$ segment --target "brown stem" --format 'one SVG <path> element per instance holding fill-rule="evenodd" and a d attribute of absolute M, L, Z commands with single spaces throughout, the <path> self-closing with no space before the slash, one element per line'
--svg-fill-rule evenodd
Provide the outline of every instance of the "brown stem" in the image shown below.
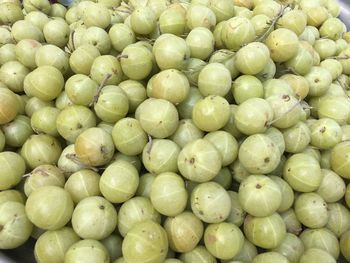
<path fill-rule="evenodd" d="M 327 59 L 335 59 L 339 60 L 346 59 L 350 59 L 350 56 L 330 56 L 332 57 L 327 57 Z"/>
<path fill-rule="evenodd" d="M 149 144 L 149 148 L 148 148 L 147 152 L 149 155 L 151 151 L 153 146 L 153 140 L 151 136 L 149 135 L 148 136 Z"/>
<path fill-rule="evenodd" d="M 109 78 L 113 75 L 109 73 L 107 73 L 99 86 L 97 90 L 96 94 L 93 98 L 92 102 L 88 105 L 91 106 L 95 105 L 98 100 L 103 87 L 104 87 Z"/>
<path fill-rule="evenodd" d="M 284 6 L 281 6 L 281 8 L 279 12 L 270 22 L 270 24 L 263 35 L 259 37 L 256 41 L 259 42 L 264 42 L 267 37 L 270 33 L 275 27 L 275 26 L 279 19 L 283 16 L 284 12 L 290 5 L 288 4 Z"/>
<path fill-rule="evenodd" d="M 298 106 L 299 106 L 301 102 L 300 98 L 297 103 L 296 103 L 289 109 L 280 116 L 277 118 L 269 122 L 268 121 L 266 126 L 269 127 L 273 124 L 281 119 L 291 112 Z"/>
<path fill-rule="evenodd" d="M 91 166 L 88 166 L 82 163 L 81 162 L 77 156 L 76 154 L 66 154 L 65 157 L 75 163 L 83 167 L 83 168 L 92 170 L 98 173 L 99 169 Z"/>

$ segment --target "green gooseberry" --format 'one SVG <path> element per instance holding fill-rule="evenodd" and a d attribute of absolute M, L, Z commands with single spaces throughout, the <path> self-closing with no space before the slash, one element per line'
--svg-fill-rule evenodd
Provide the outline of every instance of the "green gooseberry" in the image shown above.
<path fill-rule="evenodd" d="M 65 183 L 65 178 L 63 173 L 60 169 L 55 166 L 51 165 L 40 165 L 30 172 L 29 175 L 25 181 L 24 186 L 24 191 L 27 197 L 28 196 L 32 193 L 32 192 L 41 187 L 50 185 L 54 186 L 63 187 Z"/>
<path fill-rule="evenodd" d="M 345 194 L 346 190 L 346 186 L 344 181 L 339 175 L 332 171 L 328 169 L 321 169 L 323 177 L 322 180 L 320 187 L 317 189 L 316 193 L 320 195 L 327 203 L 331 203 L 336 202 L 343 198 Z"/>
<path fill-rule="evenodd" d="M 252 22 L 248 18 L 235 16 L 229 19 L 226 22 L 223 26 L 221 34 L 221 38 L 226 48 L 235 51 L 239 50 L 242 46 L 249 43 L 254 41 L 255 37 L 255 30 Z"/>
<path fill-rule="evenodd" d="M 97 262 L 106 263 L 110 262 L 110 260 L 108 252 L 106 248 L 100 241 L 89 239 L 84 239 L 86 240 L 81 240 L 75 243 L 71 246 L 69 248 L 66 252 L 64 258 L 64 262 L 69 263 L 73 263 L 78 261 L 82 261 L 86 263 L 92 263 Z"/>
<path fill-rule="evenodd" d="M 334 40 L 341 38 L 342 34 L 345 32 L 343 23 L 339 18 L 335 17 L 330 17 L 325 21 L 319 29 L 320 35 L 321 37 L 328 38 Z"/>
<path fill-rule="evenodd" d="M 93 63 L 91 67 L 90 73 L 90 77 L 100 85 L 102 83 L 106 85 L 115 85 L 119 84 L 122 80 L 123 74 L 122 69 L 120 65 L 120 63 L 117 58 L 111 55 L 104 55 L 96 58 Z"/>
<path fill-rule="evenodd" d="M 68 141 L 74 143 L 79 135 L 83 132 L 89 128 L 96 126 L 96 118 L 93 112 L 89 108 L 82 106 L 77 105 L 73 105 L 65 108 L 58 115 L 56 121 L 56 127 L 59 134 L 61 136 Z"/>
<path fill-rule="evenodd" d="M 166 139 L 155 139 L 146 144 L 143 149 L 142 156 L 142 161 L 145 167 L 149 172 L 153 173 L 158 174 L 166 172 L 174 172 L 174 173 L 178 171 L 178 158 L 180 151 L 180 147 L 174 142 L 170 140 Z"/>
<path fill-rule="evenodd" d="M 161 99 L 167 100 L 176 105 L 177 105 L 185 100 L 189 94 L 190 84 L 185 74 L 184 74 L 178 70 L 174 69 L 168 69 L 162 71 L 155 75 L 151 78 L 152 92 L 152 97 L 156 98 Z"/>
<path fill-rule="evenodd" d="M 217 21 L 216 16 L 212 9 L 204 5 L 200 4 L 193 3 L 188 7 L 186 15 L 187 27 L 192 30 L 193 29 L 197 27 L 205 27 L 211 30 L 215 27 Z"/>
<path fill-rule="evenodd" d="M 69 26 L 64 19 L 60 19 L 56 18 L 49 21 L 45 24 L 43 28 L 43 32 L 45 39 L 48 44 L 51 44 L 56 46 L 62 48 L 68 43 L 69 38 L 70 30 Z"/>
<path fill-rule="evenodd" d="M 295 32 L 297 36 L 300 36 L 304 31 L 307 25 L 307 17 L 303 11 L 301 10 L 291 10 L 285 13 L 284 13 L 282 17 L 278 20 L 278 24 L 277 22 L 278 27 L 286 28 Z"/>
<path fill-rule="evenodd" d="M 336 42 L 330 39 L 319 39 L 317 40 L 316 40 L 313 46 L 314 50 L 320 55 L 320 57 L 322 60 L 335 55 L 337 51 Z"/>
<path fill-rule="evenodd" d="M 56 127 L 56 121 L 60 113 L 60 110 L 54 107 L 44 107 L 33 113 L 30 122 L 32 129 L 37 133 L 44 133 L 55 137 L 59 135 L 59 134 Z"/>
<path fill-rule="evenodd" d="M 235 60 L 231 58 L 236 54 L 234 52 L 226 49 L 219 49 L 221 50 L 217 50 L 213 53 L 212 54 L 209 59 L 209 63 L 220 63 L 224 65 L 230 72 L 232 80 L 239 76 L 240 73 L 237 68 L 235 64 Z"/>
<path fill-rule="evenodd" d="M 235 6 L 233 1 L 227 0 L 222 1 L 220 0 L 210 0 L 208 3 L 208 7 L 213 11 L 216 17 L 217 22 L 225 21 L 225 20 L 229 19 L 234 16 L 235 10 L 234 8 Z"/>
<path fill-rule="evenodd" d="M 122 256 L 122 238 L 117 234 L 111 234 L 110 236 L 102 240 L 101 241 L 101 242 L 105 247 L 107 250 L 110 257 L 111 262 L 114 262 L 114 260 L 121 256 Z"/>
<path fill-rule="evenodd" d="M 106 55 L 110 53 L 111 47 L 111 41 L 107 32 L 103 29 L 102 28 L 93 26 L 86 29 L 82 36 L 81 40 L 82 44 L 89 44 L 95 46 L 99 51 L 102 55 Z"/>
<path fill-rule="evenodd" d="M 5 138 L 6 144 L 6 145 L 14 147 L 21 147 L 29 137 L 30 136 L 34 133 L 32 128 L 31 125 L 31 119 L 24 115 L 18 115 L 14 120 L 6 124 L 2 125 L 1 129 Z"/>
<path fill-rule="evenodd" d="M 175 106 L 170 102 L 166 100 L 162 99 L 149 98 L 142 102 L 138 107 L 135 113 L 135 118 L 140 121 L 141 126 L 145 132 L 151 136 L 159 139 L 168 137 L 172 135 L 176 130 L 178 125 L 179 119 L 178 113 Z M 158 109 L 164 109 L 161 111 Z"/>
<path fill-rule="evenodd" d="M 7 43 L 9 44 L 4 44 L 0 46 L 0 65 L 5 64 L 5 63 L 10 61 L 14 61 L 17 59 L 15 51 L 16 49 L 16 45 L 11 43 Z M 1 35 L 0 36 L 0 43 L 1 41 L 1 37 L 2 39 Z M 1 29 L 0 30 L 0 34 L 1 34 Z"/>
<path fill-rule="evenodd" d="M 222 166 L 222 158 L 221 154 L 215 146 L 209 140 L 203 139 L 197 139 L 185 145 L 183 149 L 180 152 L 177 159 L 177 165 L 180 172 L 185 178 L 195 182 L 206 182 L 212 179 L 217 175 L 220 170 Z"/>
<path fill-rule="evenodd" d="M 312 55 L 305 48 L 301 47 L 300 46 L 295 56 L 285 62 L 285 66 L 290 69 L 292 70 L 296 73 L 303 76 L 304 75 L 308 73 L 311 69 L 313 65 L 314 61 Z"/>
<path fill-rule="evenodd" d="M 123 72 L 129 79 L 136 80 L 140 80 L 145 79 L 149 75 L 152 70 L 153 64 L 152 59 L 153 61 L 153 55 L 151 51 L 141 45 L 131 44 L 124 48 L 120 56 L 120 62 Z"/>
<path fill-rule="evenodd" d="M 233 191 L 227 191 L 230 197 L 231 201 L 231 210 L 229 215 L 227 219 L 226 218 L 226 222 L 232 223 L 239 227 L 243 224 L 246 213 L 243 209 L 241 204 L 239 200 L 238 193 Z"/>
<path fill-rule="evenodd" d="M 23 87 L 26 94 L 30 97 L 34 96 L 44 101 L 51 101 L 59 96 L 64 86 L 64 81 L 62 73 L 59 70 L 52 66 L 45 65 L 37 68 L 28 74 L 24 79 Z"/>
<path fill-rule="evenodd" d="M 76 74 L 67 79 L 67 80 L 65 84 L 65 91 L 70 101 L 76 105 L 88 106 L 92 103 L 93 99 L 97 92 L 98 86 L 98 84 L 93 80 L 87 76 L 82 74 Z"/>
<path fill-rule="evenodd" d="M 299 261 L 299 263 L 336 263 L 336 260 L 327 252 L 323 250 L 316 248 L 312 248 L 305 250 L 305 251 L 302 255 Z"/>
<path fill-rule="evenodd" d="M 270 263 L 277 262 L 286 263 L 290 262 L 287 258 L 279 253 L 275 252 L 265 252 L 258 255 L 253 259 L 252 263 Z"/>
<path fill-rule="evenodd" d="M 199 245 L 196 247 L 191 251 L 184 253 L 182 253 L 179 257 L 180 260 L 184 263 L 200 262 L 203 263 L 217 263 L 217 261 L 215 257 L 203 246 L 201 245 Z"/>
<path fill-rule="evenodd" d="M 243 246 L 244 241 L 244 237 L 242 231 L 235 225 L 231 223 L 222 222 L 222 223 L 211 224 L 206 227 L 204 234 L 204 240 L 205 246 L 211 254 L 220 259 L 228 259 L 232 258 L 238 254 L 241 250 Z"/>
<path fill-rule="evenodd" d="M 0 153 L 0 161 L 2 169 L 1 168 L 0 177 L 0 189 L 1 191 L 9 189 L 17 185 L 21 180 L 21 179 L 25 172 L 26 166 L 23 158 L 18 154 L 14 152 L 6 151 Z"/>
<path fill-rule="evenodd" d="M 73 106 L 74 104 L 69 98 L 67 95 L 68 94 L 64 91 L 62 91 L 60 95 L 56 98 L 55 103 L 56 108 L 62 110 L 70 106 Z"/>
<path fill-rule="evenodd" d="M 329 87 L 332 82 L 332 76 L 330 72 L 326 69 L 322 67 L 316 66 L 312 67 L 309 73 L 305 75 L 305 77 L 309 84 L 309 93 L 307 93 L 311 96 L 320 96 L 325 94 L 329 88 Z"/>
<path fill-rule="evenodd" d="M 69 192 L 71 196 L 74 203 L 76 204 L 85 198 L 93 196 L 97 196 L 101 194 L 99 187 L 100 175 L 92 170 L 82 169 L 78 171 L 71 174 L 67 180 L 64 186 L 65 190 Z"/>
<path fill-rule="evenodd" d="M 131 29 L 137 34 L 145 35 L 149 34 L 155 29 L 157 20 L 157 17 L 154 11 L 148 6 L 145 6 L 141 7 L 136 7 L 136 9 L 132 12 L 130 17 Z"/>
<path fill-rule="evenodd" d="M 205 182 L 197 185 L 193 190 L 191 194 L 191 208 L 194 214 L 205 223 L 217 223 L 222 222 L 226 220 L 230 214 L 231 210 L 231 199 L 228 193 L 222 186 L 217 183 L 213 182 Z M 210 202 L 207 200 L 210 199 Z"/>
<path fill-rule="evenodd" d="M 322 197 L 315 193 L 303 193 L 296 197 L 295 201 L 294 206 L 295 213 L 299 221 L 305 226 L 309 228 L 320 228 L 325 226 L 328 222 L 329 216 L 327 209 L 327 204 Z"/>
<path fill-rule="evenodd" d="M 119 160 L 110 164 L 103 172 L 99 183 L 101 192 L 105 198 L 109 201 L 113 203 L 122 203 L 128 200 L 135 194 L 139 184 L 139 174 L 136 168 L 131 164 L 123 160 Z"/>
<path fill-rule="evenodd" d="M 273 175 L 270 175 L 269 178 L 273 180 L 279 187 L 282 194 L 281 203 L 278 209 L 277 210 L 278 212 L 282 212 L 286 211 L 290 208 L 292 207 L 294 200 L 294 194 L 293 190 L 289 185 L 288 183 L 284 181 L 281 177 Z"/>
<path fill-rule="evenodd" d="M 129 101 L 127 96 L 123 90 L 119 87 L 114 85 L 107 85 L 101 89 L 96 102 L 94 105 L 94 109 L 96 113 L 97 117 L 98 117 L 103 121 L 111 123 L 114 123 L 125 117 L 127 115 L 129 108 Z"/>
<path fill-rule="evenodd" d="M 33 224 L 42 229 L 49 230 L 56 230 L 61 228 L 67 224 L 71 219 L 73 211 L 73 202 L 68 192 L 61 188 L 56 186 L 44 186 L 37 189 L 30 194 L 27 200 L 25 208 L 26 213 L 29 219 Z"/>
<path fill-rule="evenodd" d="M 312 134 L 309 128 L 305 123 L 300 121 L 300 122 L 289 128 L 285 129 L 282 131 L 285 143 L 285 151 L 291 153 L 299 153 L 304 151 L 305 149 L 309 144 L 312 139 Z"/>
<path fill-rule="evenodd" d="M 50 21 L 49 15 L 42 12 L 39 10 L 34 10 L 25 14 L 24 20 L 31 22 L 31 23 L 37 27 L 42 31 L 46 23 Z"/>
<path fill-rule="evenodd" d="M 283 171 L 283 177 L 287 182 L 295 191 L 304 192 L 311 192 L 317 190 L 321 184 L 322 180 L 322 175 L 320 165 L 318 161 L 312 156 L 308 155 L 304 153 L 297 153 L 288 158 L 285 164 Z"/>
<path fill-rule="evenodd" d="M 339 244 L 337 237 L 329 230 L 325 228 L 319 228 L 317 229 L 307 229 L 303 231 L 300 235 L 300 238 L 304 245 L 306 250 L 312 248 L 317 248 L 327 252 L 331 255 L 336 259 L 340 256 L 339 255 L 340 251 Z"/>
<path fill-rule="evenodd" d="M 190 56 L 190 50 L 187 45 L 185 40 L 177 36 L 167 33 L 165 33 L 158 37 L 154 43 L 152 51 L 155 58 L 157 64 L 161 70 L 170 69 L 172 68 L 180 70 L 184 67 L 184 63 Z"/>
<path fill-rule="evenodd" d="M 36 259 L 38 263 L 51 262 L 56 263 L 63 262 L 65 254 L 69 248 L 71 246 L 80 240 L 78 236 L 71 227 L 63 227 L 62 229 L 56 230 L 47 231 L 40 236 L 36 242 L 34 249 L 35 260 Z"/>
<path fill-rule="evenodd" d="M 0 205 L 7 202 L 14 201 L 12 202 L 17 202 L 23 204 L 25 203 L 24 194 L 18 190 L 15 190 L 11 189 L 9 190 L 2 190 L 0 193 Z"/>
<path fill-rule="evenodd" d="M 271 215 L 266 217 L 254 217 L 249 215 L 245 218 L 244 223 L 244 233 L 247 239 L 253 244 L 262 248 L 268 249 L 272 249 L 276 248 L 281 245 L 286 235 L 286 226 L 282 218 L 277 212 Z"/>
<path fill-rule="evenodd" d="M 264 98 L 268 98 L 275 95 L 287 95 L 294 96 L 294 92 L 290 84 L 286 81 L 282 79 L 276 79 L 272 78 L 274 79 L 270 79 L 266 80 L 263 84 L 264 92 Z"/>
<path fill-rule="evenodd" d="M 0 16 L 1 14 L 0 23 L 3 25 L 11 25 L 14 23 L 19 20 L 22 20 L 24 17 L 23 13 L 20 6 L 10 2 L 2 2 L 0 5 Z"/>
<path fill-rule="evenodd" d="M 327 205 L 329 215 L 329 219 L 327 223 L 326 228 L 328 229 L 339 238 L 350 228 L 350 213 L 347 207 L 339 203 L 331 203 Z"/>
<path fill-rule="evenodd" d="M 5 85 L 11 90 L 16 93 L 20 93 L 23 92 L 24 80 L 26 76 L 30 73 L 29 69 L 19 62 L 17 61 L 9 61 L 5 63 L 0 67 L 0 78 Z"/>
<path fill-rule="evenodd" d="M 232 176 L 230 171 L 228 167 L 223 167 L 219 172 L 213 179 L 213 181 L 218 183 L 227 190 L 228 190 L 231 188 L 232 182 Z"/>
<path fill-rule="evenodd" d="M 88 27 L 92 27 L 94 26 L 105 29 L 106 28 L 110 25 L 111 21 L 111 17 L 107 7 L 104 5 L 98 2 L 99 3 L 93 3 L 83 13 L 83 17 L 82 17 L 84 24 Z"/>
<path fill-rule="evenodd" d="M 100 240 L 105 238 L 112 234 L 112 232 L 116 229 L 117 223 L 117 212 L 113 205 L 108 201 L 102 197 L 98 196 L 91 196 L 83 199 L 78 203 L 74 209 L 71 222 L 75 233 L 80 237 L 84 239 L 89 239 Z"/>
<path fill-rule="evenodd" d="M 63 74 L 64 74 L 68 71 L 69 67 L 69 60 L 68 56 L 63 50 L 56 46 L 51 44 L 41 46 L 37 51 L 35 55 L 35 62 L 38 67 L 48 65 L 48 66 L 52 66 L 58 69 Z"/>
<path fill-rule="evenodd" d="M 116 152 L 116 153 L 113 157 L 110 163 L 115 162 L 113 161 L 123 160 L 128 162 L 134 166 L 138 171 L 139 173 L 141 170 L 141 161 L 139 157 L 140 156 L 131 156 L 123 154 L 120 152 Z"/>
<path fill-rule="evenodd" d="M 312 145 L 321 149 L 325 150 L 333 148 L 336 145 L 341 141 L 342 135 L 342 130 L 340 126 L 335 120 L 328 118 L 320 118 L 320 119 L 316 121 L 309 126 L 310 127 L 311 135 L 311 145 Z"/>
<path fill-rule="evenodd" d="M 24 39 L 20 41 L 16 45 L 15 49 L 16 59 L 26 67 L 32 69 L 36 68 L 37 66 L 36 62 L 35 61 L 35 56 L 37 52 L 42 46 L 38 41 L 29 39 Z"/>
<path fill-rule="evenodd" d="M 349 260 L 350 258 L 349 248 L 350 244 L 350 230 L 349 230 L 343 234 L 340 239 L 340 248 L 342 253 L 347 260 Z"/>
<path fill-rule="evenodd" d="M 330 159 L 332 170 L 343 178 L 348 179 L 350 178 L 350 172 L 349 168 L 350 162 L 349 163 L 350 154 L 349 156 L 350 148 L 350 141 L 339 142 L 332 150 L 331 155 L 331 161 Z"/>
<path fill-rule="evenodd" d="M 82 44 L 74 50 L 71 54 L 69 58 L 69 63 L 70 67 L 74 73 L 79 74 L 83 74 L 87 75 L 90 73 L 91 67 L 95 59 L 101 55 L 99 50 L 96 46 L 89 44 Z"/>
<path fill-rule="evenodd" d="M 131 44 L 136 42 L 135 34 L 130 27 L 122 23 L 116 23 L 110 28 L 108 33 L 111 40 L 112 47 L 116 50 L 120 52 L 122 52 L 124 48 Z"/>
<path fill-rule="evenodd" d="M 119 210 L 118 215 L 118 229 L 120 234 L 125 237 L 128 232 L 135 226 L 139 223 L 146 220 L 152 220 L 157 223 L 160 223 L 161 217 L 157 210 L 154 207 L 149 198 L 145 197 L 137 196 L 128 200 L 122 204 Z"/>
<path fill-rule="evenodd" d="M 169 217 L 165 220 L 164 224 L 164 228 L 167 234 L 170 248 L 176 252 L 185 253 L 192 251 L 197 246 L 201 239 L 203 235 L 204 229 L 203 224 L 192 212 L 186 211 L 174 217 Z"/>
<path fill-rule="evenodd" d="M 281 94 L 277 95 L 274 95 L 267 98 L 266 100 L 270 105 L 273 110 L 274 114 L 274 119 L 269 124 L 277 128 L 281 128 L 283 129 L 288 128 L 298 123 L 301 117 L 302 113 L 302 109 L 300 101 L 293 96 L 285 94 Z"/>
<path fill-rule="evenodd" d="M 55 3 L 51 5 L 51 9 L 49 15 L 49 16 L 54 17 L 60 17 L 65 18 L 65 15 L 67 11 L 67 9 L 64 5 L 57 3 Z"/>
<path fill-rule="evenodd" d="M 232 91 L 236 104 L 240 104 L 247 100 L 251 98 L 262 98 L 264 93 L 263 86 L 260 80 L 257 78 L 253 76 L 249 75 L 242 75 L 237 78 L 234 81 L 232 85 Z"/>
<path fill-rule="evenodd" d="M 214 43 L 215 43 L 213 34 L 208 28 L 204 27 L 194 27 L 189 33 L 186 38 L 186 42 L 190 49 L 191 57 L 200 59 L 205 60 L 209 57 L 214 50 Z"/>
<path fill-rule="evenodd" d="M 113 141 L 118 151 L 122 152 L 124 154 L 134 156 L 132 155 L 137 155 L 141 153 L 147 143 L 147 134 L 143 130 L 138 120 L 131 118 L 127 117 L 120 120 L 115 124 L 112 131 L 112 135 Z"/>
<path fill-rule="evenodd" d="M 288 209 L 287 211 L 283 212 L 280 214 L 286 226 L 287 232 L 295 235 L 299 235 L 302 230 L 302 226 L 296 215 L 294 211 L 294 209 Z"/>
<path fill-rule="evenodd" d="M 145 263 L 151 261 L 155 263 L 161 263 L 165 260 L 168 250 L 168 240 L 166 232 L 162 226 L 155 222 L 151 220 L 147 220 L 135 225 L 127 234 L 124 239 L 122 246 L 122 251 L 126 262 L 134 262 Z"/>
<path fill-rule="evenodd" d="M 173 141 L 181 148 L 182 148 L 189 143 L 197 139 L 203 138 L 204 134 L 204 132 L 197 128 L 194 123 L 191 119 L 183 119 L 179 121 L 179 125 L 177 129 L 174 133 L 170 138 Z"/>
<path fill-rule="evenodd" d="M 198 76 L 198 88 L 203 96 L 215 95 L 224 97 L 229 91 L 231 87 L 231 81 L 232 83 L 230 71 L 222 64 L 217 62 L 213 62 L 215 63 L 210 63 L 203 67 L 200 72 Z"/>
<path fill-rule="evenodd" d="M 197 87 L 190 87 L 187 97 L 179 104 L 177 106 L 178 113 L 181 119 L 188 119 L 192 118 L 192 112 L 195 104 L 199 101 L 204 98 L 203 96 Z"/>
<path fill-rule="evenodd" d="M 274 181 L 268 177 L 263 175 L 251 175 L 241 182 L 238 193 L 238 197 L 243 209 L 248 213 L 253 216 L 265 217 L 271 215 L 277 211 L 280 206 L 282 202 L 282 194 L 280 186 Z"/>
<path fill-rule="evenodd" d="M 40 28 L 35 25 L 29 21 L 23 20 L 18 20 L 12 25 L 11 30 L 12 35 L 13 39 L 17 42 L 24 39 L 31 39 L 35 40 L 39 42 L 44 42 L 44 37 L 43 33 Z"/>
<path fill-rule="evenodd" d="M 306 79 L 302 76 L 300 76 L 292 74 L 286 74 L 282 76 L 281 75 L 280 79 L 285 80 L 290 86 L 294 92 L 297 98 L 302 99 L 303 99 L 308 95 L 309 91 L 309 85 Z"/>
<path fill-rule="evenodd" d="M 207 132 L 219 130 L 225 126 L 229 119 L 229 104 L 226 99 L 220 96 L 214 95 L 210 95 L 199 101 L 194 105 L 192 113 L 192 118 L 196 126 L 202 130 Z"/>
<path fill-rule="evenodd" d="M 155 174 L 148 173 L 144 173 L 146 174 L 141 175 L 139 179 L 139 185 L 137 190 L 136 193 L 137 196 L 141 196 L 149 198 L 150 196 L 151 186 L 156 176 Z"/>
<path fill-rule="evenodd" d="M 255 2 L 253 11 L 254 15 L 263 14 L 264 14 L 271 18 L 275 17 L 277 15 L 281 8 L 281 4 L 278 3 L 270 0 L 267 1 Z"/>
<path fill-rule="evenodd" d="M 204 140 L 205 139 L 212 143 L 218 151 L 220 153 L 222 161 L 222 166 L 226 166 L 230 164 L 234 161 L 235 161 L 238 155 L 238 144 L 235 138 L 229 133 L 225 131 L 215 131 L 213 132 L 208 133 L 204 136 Z"/>
<path fill-rule="evenodd" d="M 329 118 L 335 120 L 339 125 L 343 125 L 346 124 L 350 116 L 350 107 L 349 102 L 347 98 L 343 96 L 325 96 L 320 98 L 319 104 L 317 108 L 317 113 L 319 118 Z"/>
<path fill-rule="evenodd" d="M 263 134 L 255 134 L 246 138 L 241 145 L 239 149 L 238 157 L 241 163 L 245 169 L 249 172 L 253 174 L 267 174 L 271 172 L 276 169 L 279 164 L 280 160 L 280 152 L 278 146 L 267 136 Z"/>
<path fill-rule="evenodd" d="M 21 148 L 20 153 L 29 168 L 33 169 L 43 164 L 56 164 L 61 154 L 62 150 L 61 146 L 59 142 L 55 137 L 45 134 L 39 134 L 37 135 L 31 135 L 26 141 Z"/>
<path fill-rule="evenodd" d="M 341 74 L 343 69 L 341 62 L 335 59 L 324 59 L 320 64 L 320 66 L 326 69 L 331 73 L 332 77 L 333 80 L 337 79 Z"/>
<path fill-rule="evenodd" d="M 295 235 L 291 233 L 287 233 L 284 240 L 282 242 L 277 248 L 273 249 L 273 251 L 278 253 L 282 255 L 287 259 L 288 259 L 288 262 L 294 263 L 298 263 L 300 258 L 304 252 L 305 248 L 305 247 L 301 239 Z"/>
<path fill-rule="evenodd" d="M 265 100 L 260 98 L 250 98 L 239 104 L 235 113 L 235 124 L 238 130 L 243 133 L 247 135 L 251 135 L 265 132 L 267 129 L 269 124 L 272 120 L 274 115 L 273 110 L 269 103 Z"/>
<path fill-rule="evenodd" d="M 24 204 L 17 202 L 10 201 L 0 204 L 0 224 L 1 228 L 0 235 L 0 249 L 13 249 L 18 247 L 24 244 L 30 237 L 33 228 L 33 224 L 28 218 L 26 213 Z"/>
<path fill-rule="evenodd" d="M 94 127 L 86 129 L 81 133 L 77 137 L 74 144 L 74 148 L 76 153 L 77 160 L 83 164 L 89 166 L 99 166 L 107 164 L 112 158 L 114 154 L 115 148 L 112 138 L 111 134 L 110 134 L 101 128 Z"/>
<path fill-rule="evenodd" d="M 253 75 L 257 74 L 266 68 L 270 58 L 270 53 L 268 48 L 263 43 L 257 42 L 253 42 L 244 46 L 238 50 L 234 58 L 235 60 L 235 65 L 238 70 L 244 74 L 249 75 Z"/>
<path fill-rule="evenodd" d="M 151 187 L 150 195 L 150 199 L 154 208 L 161 214 L 167 216 L 174 216 L 178 215 L 184 211 L 187 204 L 188 194 L 186 190 L 184 181 L 181 176 L 171 172 L 166 172 L 158 175 L 154 180 Z"/>
<path fill-rule="evenodd" d="M 159 27 L 162 34 L 168 33 L 173 34 L 179 36 L 183 35 L 184 32 L 185 34 L 186 26 L 186 8 L 179 3 L 174 3 L 170 5 L 160 14 L 159 19 Z"/>
<path fill-rule="evenodd" d="M 267 38 L 265 42 L 266 46 L 269 48 L 271 57 L 274 62 L 284 62 L 292 58 L 297 54 L 299 46 L 298 39 L 297 35 L 292 31 L 286 28 L 278 28 L 270 33 Z"/>
<path fill-rule="evenodd" d="M 129 111 L 127 112 L 131 113 L 135 112 L 136 108 L 147 98 L 146 91 L 144 86 L 141 82 L 133 80 L 125 80 L 118 84 L 119 87 L 124 91 L 128 98 L 129 102 Z"/>

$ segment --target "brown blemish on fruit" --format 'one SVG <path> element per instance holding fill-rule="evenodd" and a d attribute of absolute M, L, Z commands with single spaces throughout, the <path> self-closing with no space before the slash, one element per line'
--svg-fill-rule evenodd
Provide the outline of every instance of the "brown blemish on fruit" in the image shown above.
<path fill-rule="evenodd" d="M 190 164 L 194 164 L 195 160 L 196 159 L 192 157 L 190 160 Z"/>
<path fill-rule="evenodd" d="M 105 206 L 104 205 L 100 205 L 99 208 L 99 209 L 104 210 L 105 208 Z"/>
<path fill-rule="evenodd" d="M 259 184 L 256 184 L 255 188 L 256 186 L 256 189 L 261 189 L 263 187 Z"/>
<path fill-rule="evenodd" d="M 213 235 L 208 235 L 208 241 L 209 243 L 213 243 L 216 242 L 216 237 Z"/>
<path fill-rule="evenodd" d="M 324 133 L 326 131 L 326 127 L 322 127 L 320 130 L 320 133 Z"/>
<path fill-rule="evenodd" d="M 77 129 L 79 129 L 83 128 L 83 125 L 80 123 L 77 124 Z"/>
<path fill-rule="evenodd" d="M 265 163 L 269 163 L 270 162 L 270 158 L 268 157 L 267 156 L 264 160 Z"/>
<path fill-rule="evenodd" d="M 4 228 L 4 226 L 2 225 L 0 225 L 0 233 Z"/>

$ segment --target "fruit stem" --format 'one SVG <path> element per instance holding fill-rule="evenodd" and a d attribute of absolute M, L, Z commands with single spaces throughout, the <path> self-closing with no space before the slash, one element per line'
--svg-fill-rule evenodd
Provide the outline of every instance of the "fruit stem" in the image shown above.
<path fill-rule="evenodd" d="M 99 86 L 97 90 L 96 94 L 93 98 L 92 102 L 88 105 L 91 106 L 95 105 L 98 100 L 103 87 L 104 87 L 109 78 L 113 75 L 109 73 L 107 73 Z"/>
<path fill-rule="evenodd" d="M 301 99 L 299 99 L 297 103 L 296 103 L 289 109 L 280 116 L 277 118 L 269 122 L 267 122 L 266 126 L 269 127 L 273 124 L 281 119 L 294 110 L 295 108 L 301 104 Z"/>
<path fill-rule="evenodd" d="M 350 59 L 350 56 L 330 56 L 332 57 L 327 57 L 327 59 L 335 59 L 339 60 L 346 59 Z"/>
<path fill-rule="evenodd" d="M 275 27 L 276 24 L 280 18 L 284 15 L 284 11 L 290 6 L 288 3 L 287 5 L 281 6 L 279 13 L 269 22 L 269 26 L 268 27 L 263 35 L 256 39 L 257 42 L 263 42 L 265 41 L 267 37 Z"/>
<path fill-rule="evenodd" d="M 90 166 L 88 166 L 82 163 L 81 162 L 77 156 L 76 154 L 65 154 L 66 158 L 77 164 L 81 166 L 83 166 L 83 168 L 93 170 L 91 171 L 98 172 L 99 170 L 100 169 Z"/>
<path fill-rule="evenodd" d="M 148 136 L 149 144 L 149 148 L 148 148 L 147 152 L 149 155 L 151 151 L 153 146 L 153 140 L 151 136 L 149 135 Z"/>

